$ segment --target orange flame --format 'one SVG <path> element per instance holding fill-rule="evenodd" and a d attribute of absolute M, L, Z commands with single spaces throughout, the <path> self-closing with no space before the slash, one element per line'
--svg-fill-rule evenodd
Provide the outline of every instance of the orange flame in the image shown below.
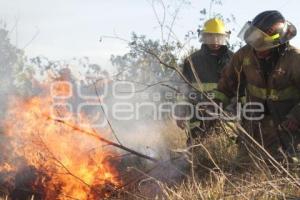
<path fill-rule="evenodd" d="M 19 162 L 15 162 L 17 158 L 21 158 L 26 161 L 26 166 L 31 166 L 40 174 L 38 179 L 31 185 L 33 189 L 41 189 L 45 199 L 70 199 L 70 197 L 76 199 L 98 199 L 106 195 L 108 189 L 112 189 L 120 184 L 117 171 L 112 163 L 112 160 L 116 153 L 102 146 L 103 145 L 92 137 L 50 119 L 52 103 L 52 97 L 35 97 L 26 101 L 17 98 L 12 101 L 5 122 L 5 132 L 9 140 L 12 147 L 8 156 L 10 158 L 2 165 L 0 161 L 0 173 L 6 171 L 15 172 L 15 174 L 25 166 Z M 71 121 L 74 123 L 73 113 L 70 113 L 65 109 L 58 110 L 64 115 L 72 116 Z M 90 126 L 84 128 L 94 132 Z M 66 87 L 59 91 L 67 91 Z"/>

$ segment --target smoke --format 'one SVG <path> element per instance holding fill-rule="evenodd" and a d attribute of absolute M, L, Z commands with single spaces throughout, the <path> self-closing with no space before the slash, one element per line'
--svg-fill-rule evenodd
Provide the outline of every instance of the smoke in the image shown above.
<path fill-rule="evenodd" d="M 176 180 L 180 180 L 184 177 L 188 167 L 186 156 L 180 153 L 176 153 L 177 148 L 180 149 L 185 148 L 186 142 L 186 136 L 184 132 L 178 129 L 173 120 L 171 106 L 176 98 L 176 91 L 168 87 L 160 85 L 154 85 L 150 87 L 139 84 L 132 81 L 115 81 L 116 87 L 111 86 L 111 91 L 114 90 L 115 96 L 110 96 L 104 100 L 108 108 L 107 112 L 108 118 L 117 137 L 121 144 L 142 153 L 155 158 L 159 160 L 159 164 L 136 157 L 125 157 L 123 164 L 129 166 L 136 167 L 142 170 L 155 168 L 149 172 L 149 176 L 161 181 L 174 184 Z M 156 191 L 157 188 L 151 182 L 144 182 L 143 186 L 151 188 Z M 163 83 L 174 87 L 177 82 L 170 80 Z M 160 106 L 164 104 L 170 106 Z M 115 110 L 117 107 L 119 111 Z M 122 120 L 123 117 L 127 119 Z"/>
<path fill-rule="evenodd" d="M 175 101 L 174 90 L 155 83 L 163 80 L 165 85 L 173 85 L 172 81 L 165 81 L 167 76 L 159 78 L 152 82 L 153 86 L 143 83 L 137 83 L 133 81 L 121 81 L 116 77 L 111 77 L 97 65 L 89 63 L 88 59 L 66 62 L 50 61 L 45 58 L 26 59 L 23 53 L 12 46 L 5 39 L 6 45 L 2 45 L 0 36 L 0 63 L 1 67 L 0 80 L 1 85 L 0 92 L 1 129 L 0 136 L 0 146 L 1 152 L 7 152 L 0 155 L 0 183 L 8 187 L 8 182 L 15 185 L 9 185 L 9 189 L 19 187 L 19 184 L 34 182 L 39 175 L 23 158 L 16 155 L 11 145 L 11 138 L 4 133 L 3 121 L 8 120 L 15 121 L 7 116 L 12 97 L 25 102 L 36 96 L 52 95 L 53 106 L 54 110 L 59 109 L 66 106 L 76 119 L 74 123 L 84 128 L 81 118 L 82 114 L 87 117 L 95 130 L 112 140 L 134 150 L 159 160 L 162 164 L 151 173 L 152 176 L 168 179 L 175 179 L 182 175 L 181 168 L 186 168 L 186 163 L 181 159 L 177 159 L 176 164 L 172 163 L 172 150 L 174 142 L 182 132 L 178 131 L 170 118 L 170 112 L 161 110 L 160 105 L 164 103 L 171 103 Z M 152 162 L 137 157 L 127 156 L 121 158 L 122 167 L 132 166 L 145 169 L 155 166 Z M 71 90 L 71 95 L 53 96 L 51 89 L 54 84 L 69 83 Z M 6 162 L 15 166 L 14 175 L 7 173 L 10 169 L 5 170 L 1 169 L 1 164 Z M 90 140 L 80 136 L 81 143 L 88 147 L 94 147 Z M 13 142 L 22 144 L 23 137 L 18 133 Z M 116 149 L 122 155 L 128 153 Z M 60 114 L 52 117 L 61 118 Z M 178 143 L 185 143 L 185 141 L 178 141 Z M 104 145 L 97 141 L 99 146 Z M 141 163 L 138 167 L 135 163 Z"/>

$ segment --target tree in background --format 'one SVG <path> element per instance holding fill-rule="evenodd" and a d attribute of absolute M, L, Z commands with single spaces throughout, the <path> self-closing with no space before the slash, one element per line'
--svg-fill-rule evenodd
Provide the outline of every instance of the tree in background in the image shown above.
<path fill-rule="evenodd" d="M 7 30 L 5 25 L 1 25 L 0 30 L 0 82 L 1 86 L 0 91 L 1 95 L 0 102 L 1 117 L 4 116 L 9 96 L 14 95 L 21 95 L 25 96 L 30 95 L 30 93 L 33 82 L 32 76 L 34 75 L 34 70 L 29 66 L 24 63 L 26 59 L 23 51 L 17 48 L 11 44 L 9 37 L 9 31 Z"/>
<path fill-rule="evenodd" d="M 168 64 L 173 65 L 177 62 L 177 57 L 175 51 L 181 48 L 181 44 L 175 42 L 165 43 L 163 44 L 158 40 L 147 39 L 145 35 L 139 36 L 132 32 L 132 37 L 129 43 L 130 48 L 129 52 L 123 55 L 112 55 L 111 58 L 112 65 L 116 67 L 117 71 L 120 72 L 119 78 L 123 80 L 132 81 L 138 82 L 146 84 L 152 84 L 170 77 L 174 71 L 165 68 L 160 64 L 158 60 L 151 56 L 145 51 L 142 51 L 142 49 L 151 49 L 151 51 L 158 55 Z"/>
<path fill-rule="evenodd" d="M 68 79 L 71 83 L 75 83 L 80 87 L 84 87 L 85 94 L 95 94 L 94 83 L 98 78 L 108 78 L 109 76 L 108 72 L 104 70 L 97 64 L 91 63 L 88 57 L 78 58 L 74 58 L 69 61 L 59 60 L 53 61 L 44 56 L 40 56 L 32 58 L 25 57 L 25 52 L 12 44 L 10 40 L 10 34 L 5 25 L 0 25 L 0 82 L 1 86 L 0 91 L 1 96 L 0 101 L 0 118 L 4 117 L 10 98 L 16 96 L 24 98 L 30 98 L 35 95 L 39 95 L 44 91 L 40 84 L 47 83 L 60 79 L 63 71 L 67 69 L 70 71 L 70 75 Z"/>

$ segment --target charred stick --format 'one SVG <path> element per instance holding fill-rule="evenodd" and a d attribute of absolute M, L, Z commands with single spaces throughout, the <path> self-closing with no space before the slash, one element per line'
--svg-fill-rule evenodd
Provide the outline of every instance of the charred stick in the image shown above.
<path fill-rule="evenodd" d="M 135 155 L 151 161 L 154 162 L 158 162 L 158 160 L 154 158 L 138 152 L 134 150 L 120 144 L 113 142 L 98 135 L 94 132 L 88 131 L 81 128 L 73 124 L 68 123 L 65 121 L 58 119 L 56 119 L 49 117 L 48 118 L 60 123 L 61 123 L 73 129 L 74 130 L 84 133 L 97 139 L 100 141 L 110 145 L 126 151 Z"/>

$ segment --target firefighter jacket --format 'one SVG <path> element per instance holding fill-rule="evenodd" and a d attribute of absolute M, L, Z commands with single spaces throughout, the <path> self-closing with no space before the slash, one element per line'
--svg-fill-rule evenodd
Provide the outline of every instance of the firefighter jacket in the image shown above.
<path fill-rule="evenodd" d="M 185 60 L 182 73 L 191 84 L 197 88 L 201 91 L 205 92 L 206 94 L 213 90 L 217 88 L 217 84 L 220 77 L 223 69 L 226 64 L 230 59 L 233 53 L 225 46 L 223 46 L 218 50 L 218 54 L 212 54 L 211 50 L 207 47 L 204 43 L 201 47 L 201 49 L 192 54 Z M 182 84 L 182 88 L 180 86 L 181 94 L 178 98 L 178 101 L 185 101 L 193 103 L 200 101 L 204 97 L 198 92 L 194 91 L 191 87 L 186 84 Z M 187 114 L 188 110 L 186 109 L 180 109 L 179 115 L 183 116 Z M 202 84 L 198 84 L 196 80 L 195 73 Z M 198 94 L 193 96 L 192 94 Z"/>
<path fill-rule="evenodd" d="M 253 49 L 248 45 L 244 46 L 234 54 L 229 64 L 225 67 L 218 85 L 218 87 L 215 93 L 215 98 L 226 104 L 230 98 L 234 97 L 237 93 L 244 93 L 245 91 L 248 102 L 258 102 L 263 104 L 265 109 L 266 114 L 271 115 L 275 123 L 280 123 L 288 117 L 292 117 L 300 121 L 300 50 L 288 44 L 286 44 L 283 51 L 279 52 L 275 63 L 271 70 L 267 73 L 264 67 L 258 59 Z"/>

